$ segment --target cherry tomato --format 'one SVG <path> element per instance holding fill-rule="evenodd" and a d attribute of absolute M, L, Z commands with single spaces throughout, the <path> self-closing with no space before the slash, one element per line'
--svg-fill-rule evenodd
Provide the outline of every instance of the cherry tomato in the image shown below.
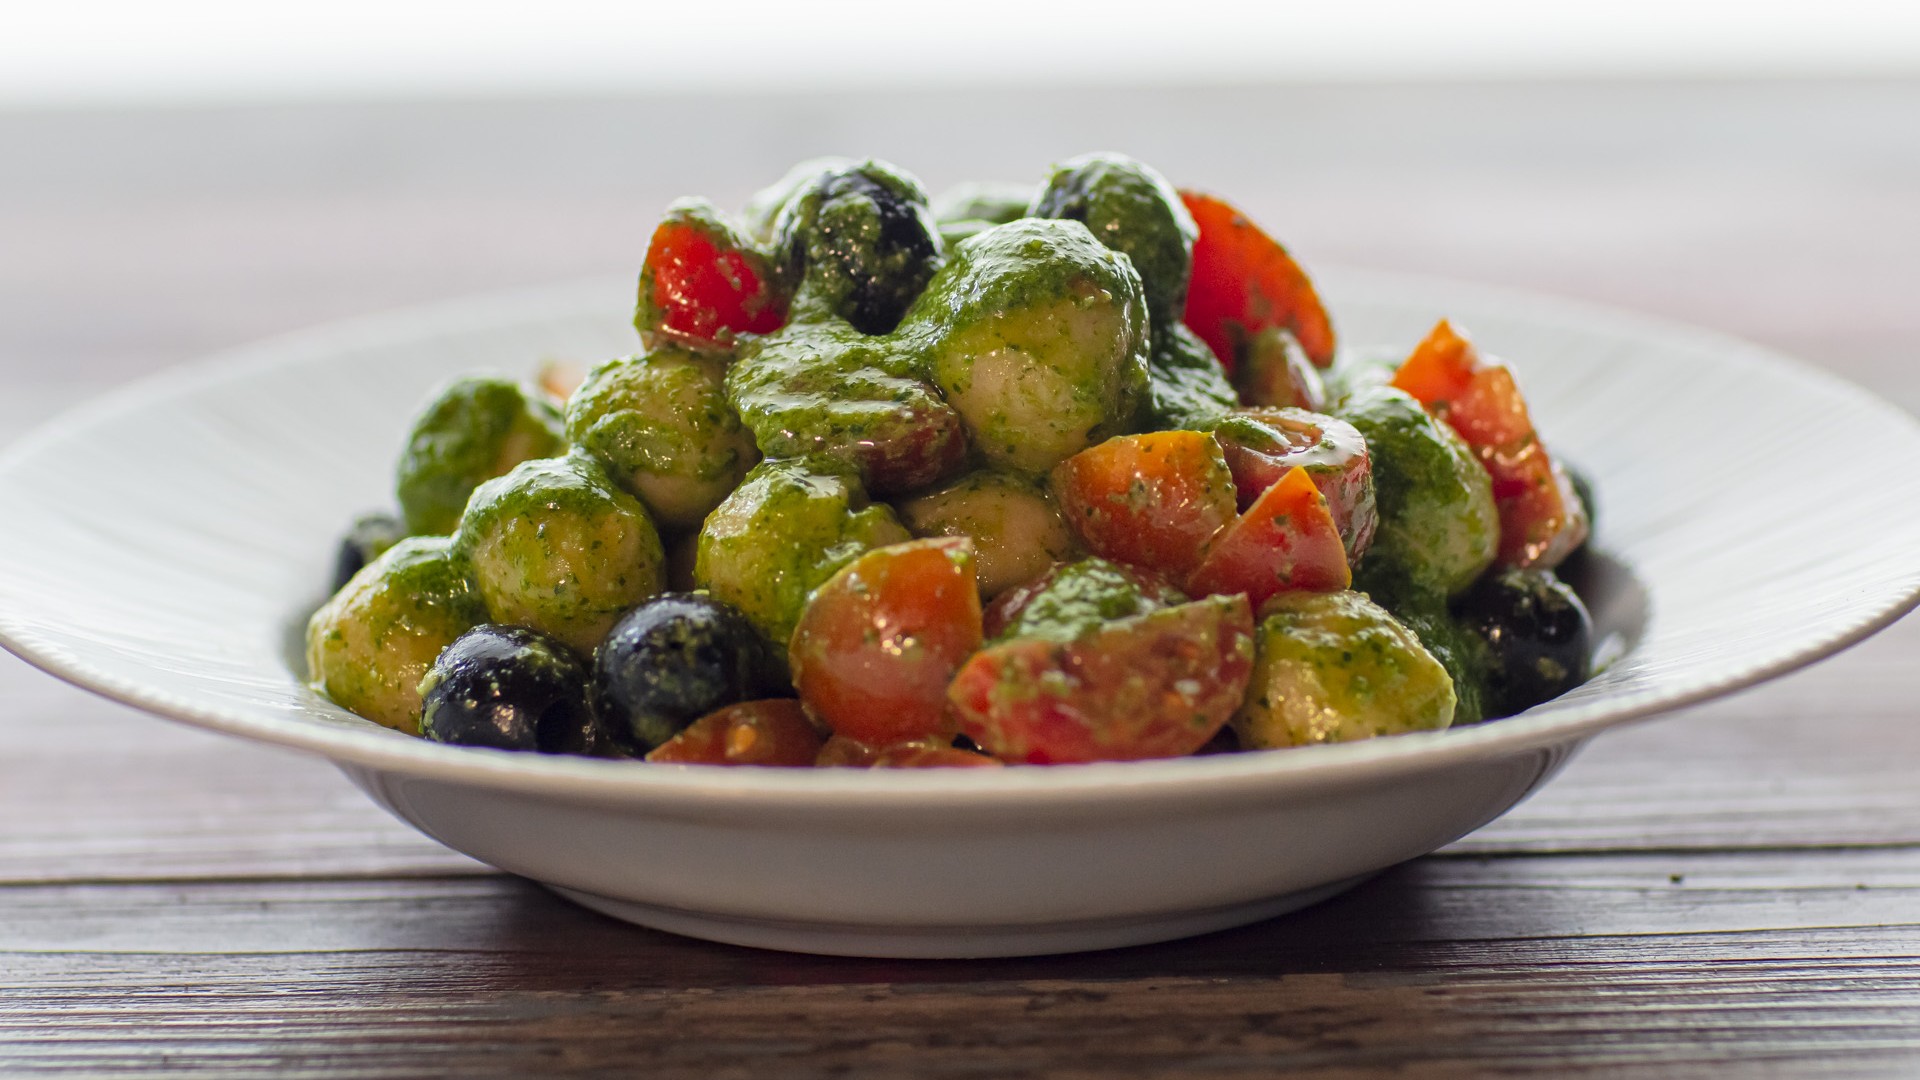
<path fill-rule="evenodd" d="M 1272 595 L 1289 590 L 1336 591 L 1350 587 L 1351 576 L 1342 541 L 1326 501 L 1305 469 L 1294 468 L 1268 489 L 1242 516 L 1221 531 L 1207 546 L 1199 566 L 1186 585 L 1190 595 L 1244 594 L 1256 608 Z"/>
<path fill-rule="evenodd" d="M 693 347 L 708 349 L 730 349 L 737 333 L 767 334 L 785 323 L 787 299 L 768 261 L 705 200 L 683 199 L 674 203 L 652 236 L 640 278 L 635 324 L 650 349 L 660 335 Z"/>
<path fill-rule="evenodd" d="M 880 747 L 915 738 L 951 734 L 954 726 L 946 711 L 946 688 L 957 668 L 982 644 L 982 614 L 976 582 L 972 539 L 963 536 L 931 538 L 875 549 L 849 563 L 813 593 L 796 626 L 789 652 L 794 684 L 807 708 L 837 734 Z"/>
<path fill-rule="evenodd" d="M 1235 371 L 1243 349 L 1263 330 L 1278 327 L 1292 334 L 1314 365 L 1323 369 L 1333 363 L 1335 344 L 1331 322 L 1307 275 L 1279 243 L 1274 241 L 1231 205 L 1215 197 L 1194 191 L 1181 191 L 1180 196 L 1200 229 L 1193 253 L 1193 269 L 1183 322 L 1210 345 L 1230 373 Z"/>
<path fill-rule="evenodd" d="M 1219 445 L 1207 434 L 1187 430 L 1115 437 L 1070 457 L 1056 468 L 1052 481 L 1065 520 L 1090 552 L 1112 560 L 1143 566 L 1179 578 L 1191 571 L 1206 540 L 1235 516 L 1235 488 Z"/>
<path fill-rule="evenodd" d="M 1501 527 L 1498 561 L 1506 566 L 1552 568 L 1581 545 L 1588 534 L 1588 520 L 1569 475 L 1553 460 L 1536 433 L 1525 402 L 1510 369 L 1499 361 L 1482 357 L 1472 342 L 1442 319 L 1396 372 L 1392 384 L 1420 400 L 1432 414 L 1448 423 L 1472 449 L 1489 473 Z"/>
<path fill-rule="evenodd" d="M 823 744 L 822 737 L 805 715 L 799 702 L 792 699 L 765 699 L 729 705 L 701 718 L 646 755 L 645 761 L 659 763 L 783 766 L 812 766 Z"/>
<path fill-rule="evenodd" d="M 1046 764 L 1179 756 L 1193 753 L 1209 741 L 1241 703 L 1253 667 L 1253 619 L 1246 597 L 1214 597 L 1113 622 L 1094 632 L 1065 643 L 1032 638 L 1004 642 L 979 651 L 957 674 L 948 693 L 963 732 L 985 751 L 1007 762 Z"/>
<path fill-rule="evenodd" d="M 1352 563 L 1370 546 L 1378 521 L 1370 457 L 1364 437 L 1347 421 L 1297 408 L 1242 408 L 1216 426 L 1214 433 L 1235 483 L 1239 506 L 1243 512 L 1294 467 L 1305 468 L 1325 497 Z"/>

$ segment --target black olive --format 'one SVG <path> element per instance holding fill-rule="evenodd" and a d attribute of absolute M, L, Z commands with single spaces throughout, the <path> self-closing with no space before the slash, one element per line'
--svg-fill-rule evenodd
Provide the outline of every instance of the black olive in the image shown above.
<path fill-rule="evenodd" d="M 358 517 L 342 539 L 336 558 L 333 587 L 337 593 L 357 572 L 406 536 L 406 529 L 393 515 L 382 513 L 370 513 Z"/>
<path fill-rule="evenodd" d="M 889 334 L 941 264 L 940 243 L 924 194 L 916 180 L 880 162 L 867 162 L 823 173 L 787 203 L 775 225 L 775 247 L 789 277 L 801 281 L 794 305 L 799 312 L 814 306 L 845 319 L 864 334 Z"/>
<path fill-rule="evenodd" d="M 447 743 L 549 753 L 598 753 L 602 740 L 587 701 L 587 666 L 564 644 L 545 634 L 522 627 L 486 624 L 467 632 L 443 650 L 421 683 L 422 699 L 421 733 L 428 739 Z"/>
<path fill-rule="evenodd" d="M 1489 716 L 1511 715 L 1559 695 L 1585 681 L 1591 672 L 1592 624 L 1587 609 L 1575 593 L 1548 570 L 1503 569 L 1484 575 L 1453 607 L 1458 624 L 1486 643 L 1486 709 Z"/>
<path fill-rule="evenodd" d="M 784 679 L 780 677 L 766 642 L 744 614 L 727 604 L 699 593 L 664 593 L 644 603 L 623 617 L 596 650 L 592 676 L 592 701 L 611 738 L 629 752 L 643 753 L 664 743 L 696 719 L 726 705 L 757 698 L 791 695 Z"/>

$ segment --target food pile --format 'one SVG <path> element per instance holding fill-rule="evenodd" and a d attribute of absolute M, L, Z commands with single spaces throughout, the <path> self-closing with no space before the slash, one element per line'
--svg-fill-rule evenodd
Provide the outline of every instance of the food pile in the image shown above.
<path fill-rule="evenodd" d="M 808 161 L 733 217 L 696 198 L 673 203 L 653 236 L 640 274 L 636 323 L 645 352 L 599 364 L 578 383 L 553 370 L 535 387 L 491 375 L 462 378 L 438 391 L 409 432 L 396 477 L 400 515 L 364 517 L 345 538 L 338 591 L 310 619 L 307 658 L 314 687 L 367 720 L 447 743 L 676 762 L 805 766 L 981 766 L 1070 763 L 1293 747 L 1467 724 L 1524 710 L 1585 680 L 1591 651 L 1588 613 L 1553 569 L 1585 549 L 1591 497 L 1536 434 L 1513 374 L 1443 320 L 1396 365 L 1344 357 L 1312 283 L 1283 248 L 1221 198 L 1175 188 L 1146 164 L 1097 153 L 1059 164 L 1038 188 L 970 184 L 931 202 L 916 179 L 881 161 Z"/>

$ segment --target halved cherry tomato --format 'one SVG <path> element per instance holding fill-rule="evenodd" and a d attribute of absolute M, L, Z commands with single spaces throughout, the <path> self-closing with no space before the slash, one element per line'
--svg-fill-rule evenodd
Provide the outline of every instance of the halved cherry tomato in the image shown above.
<path fill-rule="evenodd" d="M 1370 457 L 1364 437 L 1352 425 L 1340 419 L 1295 408 L 1242 408 L 1216 426 L 1214 434 L 1234 479 L 1240 508 L 1244 511 L 1294 467 L 1304 468 L 1325 496 L 1351 564 L 1370 546 L 1378 521 Z"/>
<path fill-rule="evenodd" d="M 1009 762 L 1044 764 L 1181 756 L 1193 753 L 1208 742 L 1240 705 L 1253 667 L 1252 611 L 1245 597 L 1215 597 L 1121 620 L 1067 643 L 1028 638 L 996 644 L 977 653 L 956 676 L 948 694 L 965 733 L 990 754 Z"/>
<path fill-rule="evenodd" d="M 659 763 L 784 766 L 813 766 L 824 740 L 805 715 L 798 701 L 791 699 L 765 699 L 729 705 L 699 719 L 645 756 L 645 761 Z"/>
<path fill-rule="evenodd" d="M 684 199 L 674 202 L 653 234 L 641 273 L 635 323 L 649 349 L 659 334 L 695 348 L 730 349 L 737 333 L 766 334 L 783 326 L 788 302 L 769 263 L 712 205 L 701 199 Z"/>
<path fill-rule="evenodd" d="M 1458 433 L 1488 470 L 1501 525 L 1498 561 L 1510 566 L 1552 568 L 1584 542 L 1590 526 L 1569 475 L 1553 461 L 1536 433 L 1525 402 L 1509 367 L 1496 360 L 1482 357 L 1472 342 L 1442 319 L 1399 368 L 1392 384 L 1412 395 Z"/>
<path fill-rule="evenodd" d="M 1245 594 L 1255 608 L 1276 593 L 1292 590 L 1337 591 L 1351 586 L 1351 575 L 1343 543 L 1326 501 L 1305 469 L 1296 467 L 1267 489 L 1251 507 L 1208 544 L 1198 568 L 1186 584 L 1190 595 Z"/>
<path fill-rule="evenodd" d="M 1335 344 L 1331 322 L 1307 275 L 1283 248 L 1227 202 L 1203 193 L 1183 190 L 1179 194 L 1200 229 L 1193 256 L 1193 270 L 1183 322 L 1210 345 L 1230 373 L 1234 372 L 1242 350 L 1263 330 L 1275 327 L 1291 332 L 1314 365 L 1323 369 L 1333 363 Z"/>
<path fill-rule="evenodd" d="M 1115 437 L 1075 455 L 1057 466 L 1051 481 L 1065 520 L 1089 551 L 1108 559 L 1142 566 L 1179 578 L 1195 567 L 1201 545 L 1235 515 L 1235 488 L 1220 447 L 1209 434 L 1190 431 L 1171 431 Z"/>
<path fill-rule="evenodd" d="M 953 734 L 953 723 L 946 711 L 946 689 L 955 671 L 982 643 L 982 614 L 976 582 L 972 539 L 963 536 L 931 538 L 875 549 L 854 560 L 816 590 L 800 617 L 788 650 L 795 686 L 808 710 L 838 734 L 879 747 L 915 738 Z"/>
<path fill-rule="evenodd" d="M 1002 766 L 1004 762 L 985 754 L 959 748 L 937 740 L 915 740 L 880 749 L 872 763 L 874 768 L 917 768 Z"/>

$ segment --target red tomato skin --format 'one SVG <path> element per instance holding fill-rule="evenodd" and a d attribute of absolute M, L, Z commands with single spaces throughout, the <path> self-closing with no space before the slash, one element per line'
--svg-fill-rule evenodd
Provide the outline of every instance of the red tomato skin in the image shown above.
<path fill-rule="evenodd" d="M 1269 488 L 1240 518 L 1219 533 L 1207 547 L 1199 567 L 1186 584 L 1191 596 L 1244 594 L 1256 609 L 1273 595 L 1286 591 L 1339 591 L 1351 586 L 1351 575 L 1343 543 L 1324 497 L 1304 468 L 1295 468 Z"/>
<path fill-rule="evenodd" d="M 1244 511 L 1294 467 L 1304 467 L 1325 497 L 1351 564 L 1369 547 L 1377 528 L 1378 518 L 1369 450 L 1361 433 L 1344 420 L 1295 408 L 1246 407 L 1233 414 L 1257 424 L 1274 438 L 1262 443 L 1244 437 L 1241 429 L 1230 424 L 1214 432 L 1235 482 L 1239 507 Z"/>
<path fill-rule="evenodd" d="M 1235 516 L 1235 489 L 1219 444 L 1209 434 L 1190 431 L 1170 431 L 1114 437 L 1057 465 L 1051 483 L 1067 524 L 1089 552 L 1114 561 L 1142 566 L 1178 579 L 1191 571 L 1205 541 Z"/>
<path fill-rule="evenodd" d="M 1408 392 L 1457 432 L 1488 471 L 1502 527 L 1497 561 L 1508 566 L 1550 568 L 1562 561 L 1585 540 L 1590 525 L 1568 475 L 1555 463 L 1539 438 L 1515 378 L 1506 364 L 1482 357 L 1472 342 L 1442 319 L 1396 372 L 1393 385 Z"/>
<path fill-rule="evenodd" d="M 877 746 L 953 733 L 944 693 L 954 673 L 984 639 L 971 538 L 962 536 L 929 538 L 872 550 L 851 562 L 815 591 L 798 622 L 788 651 L 795 686 L 808 710 L 838 735 Z"/>
<path fill-rule="evenodd" d="M 729 705 L 704 716 L 646 755 L 647 762 L 661 763 L 803 767 L 814 765 L 824 739 L 806 716 L 799 702 L 793 699 L 766 699 Z"/>
<path fill-rule="evenodd" d="M 635 324 L 650 349 L 660 336 L 691 347 L 708 350 L 730 350 L 738 333 L 767 334 L 785 325 L 787 299 L 772 268 L 745 237 L 704 200 L 688 199 L 675 202 L 652 236 L 640 278 Z"/>
<path fill-rule="evenodd" d="M 1023 638 L 993 645 L 977 653 L 955 678 L 949 693 L 963 732 L 988 753 L 1010 763 L 1051 764 L 1182 756 L 1204 747 L 1240 705 L 1253 667 L 1253 611 L 1243 596 L 1209 598 L 1118 621 L 1069 643 Z"/>
<path fill-rule="evenodd" d="M 1193 256 L 1193 270 L 1183 322 L 1211 346 L 1228 371 L 1233 373 L 1241 349 L 1262 330 L 1278 327 L 1291 333 L 1316 367 L 1328 368 L 1334 360 L 1335 340 L 1330 320 L 1307 275 L 1285 249 L 1224 200 L 1199 192 L 1184 190 L 1179 194 L 1200 229 Z"/>

